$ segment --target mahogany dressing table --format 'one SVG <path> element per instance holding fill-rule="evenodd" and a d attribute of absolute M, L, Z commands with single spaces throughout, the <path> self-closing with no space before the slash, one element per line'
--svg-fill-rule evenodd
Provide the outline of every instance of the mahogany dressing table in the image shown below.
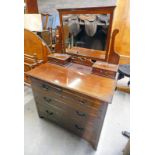
<path fill-rule="evenodd" d="M 74 47 L 71 49 L 65 49 L 63 42 L 64 41 L 62 38 L 62 46 L 63 50 L 58 53 L 55 53 L 48 55 L 48 62 L 37 67 L 26 73 L 30 77 L 32 89 L 38 112 L 39 117 L 47 119 L 72 132 L 88 141 L 92 145 L 94 149 L 97 149 L 98 144 L 103 124 L 107 110 L 108 106 L 112 101 L 112 100 L 116 86 L 116 74 L 118 67 L 119 56 L 114 50 L 114 40 L 116 35 L 118 32 L 117 30 L 112 36 L 111 46 L 110 47 L 111 26 L 110 24 L 110 28 L 108 31 L 108 36 L 109 40 L 107 41 L 106 50 L 104 51 L 98 51 L 91 49 L 87 49 L 79 47 Z M 101 11 L 111 13 L 110 23 L 112 23 L 113 11 L 116 6 L 110 6 L 112 7 L 89 8 L 86 12 L 85 9 L 70 9 L 72 13 L 79 13 L 80 10 L 83 13 L 88 13 L 88 10 L 92 13 L 98 13 Z M 62 17 L 63 13 L 68 13 L 68 10 L 60 10 L 60 20 L 62 24 Z M 97 74 L 93 71 L 96 69 L 101 74 Z M 61 30 L 63 29 L 63 25 L 61 25 Z M 75 49 L 78 48 L 79 53 Z M 62 34 L 63 37 L 63 31 Z"/>
<path fill-rule="evenodd" d="M 95 75 L 90 73 L 88 68 L 88 73 L 80 71 L 74 69 L 69 66 L 62 66 L 50 63 L 45 63 L 26 73 L 30 78 L 34 97 L 36 104 L 39 116 L 52 121 L 70 131 L 85 139 L 92 145 L 95 150 L 97 147 L 104 120 L 108 105 L 112 102 L 112 98 L 115 90 L 116 84 L 116 80 L 100 76 Z"/>

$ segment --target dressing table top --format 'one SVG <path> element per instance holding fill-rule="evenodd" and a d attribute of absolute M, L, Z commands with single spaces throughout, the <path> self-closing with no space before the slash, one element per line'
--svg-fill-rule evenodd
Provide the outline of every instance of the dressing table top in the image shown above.
<path fill-rule="evenodd" d="M 116 86 L 116 80 L 115 80 L 108 78 L 102 77 L 92 74 L 88 74 L 77 71 L 57 65 L 48 63 L 45 63 L 28 72 L 27 71 L 27 75 L 44 81 L 58 86 L 72 90 L 76 92 L 81 93 L 105 102 L 110 103 L 112 99 L 113 94 Z"/>

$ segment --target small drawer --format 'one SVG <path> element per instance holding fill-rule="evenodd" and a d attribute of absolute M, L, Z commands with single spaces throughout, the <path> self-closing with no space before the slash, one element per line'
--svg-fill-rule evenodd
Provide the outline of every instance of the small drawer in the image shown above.
<path fill-rule="evenodd" d="M 62 98 L 67 99 L 72 102 L 76 103 L 80 105 L 94 108 L 98 109 L 101 105 L 102 104 L 101 101 L 98 100 L 94 98 L 92 98 L 83 94 L 79 94 L 77 91 L 76 93 L 72 91 L 64 89 L 63 91 Z"/>
<path fill-rule="evenodd" d="M 94 117 L 100 118 L 101 112 L 102 114 L 102 109 L 103 105 L 99 106 L 101 107 L 96 108 L 84 105 L 80 103 L 75 100 L 71 100 L 70 98 L 70 100 L 65 98 L 61 98 L 65 100 L 63 102 L 70 106 L 72 109 L 75 109 L 76 114 L 80 116 L 81 114 L 81 118 L 83 115 L 83 117 L 87 117 L 84 115 L 88 114 Z"/>
<path fill-rule="evenodd" d="M 97 68 L 93 68 L 92 72 L 93 74 L 97 74 L 97 75 L 106 77 L 114 79 L 116 76 L 116 72 L 106 70 L 102 70 Z"/>
<path fill-rule="evenodd" d="M 103 70 L 103 74 L 107 76 L 112 76 L 112 77 L 116 75 L 116 72 L 109 71 L 105 70 Z"/>
<path fill-rule="evenodd" d="M 60 65 L 64 65 L 70 62 L 71 56 L 66 54 L 54 53 L 55 54 L 50 54 L 48 57 L 49 62 L 59 64 Z"/>

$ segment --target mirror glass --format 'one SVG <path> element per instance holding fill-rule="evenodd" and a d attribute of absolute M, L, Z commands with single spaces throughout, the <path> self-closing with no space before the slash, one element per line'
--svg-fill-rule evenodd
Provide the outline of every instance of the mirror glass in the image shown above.
<path fill-rule="evenodd" d="M 108 31 L 110 20 L 110 14 L 68 14 L 62 16 L 63 26 L 63 32 L 65 44 L 66 48 L 72 48 L 73 46 L 86 48 L 90 49 L 101 50 L 106 50 L 106 46 L 107 40 Z"/>

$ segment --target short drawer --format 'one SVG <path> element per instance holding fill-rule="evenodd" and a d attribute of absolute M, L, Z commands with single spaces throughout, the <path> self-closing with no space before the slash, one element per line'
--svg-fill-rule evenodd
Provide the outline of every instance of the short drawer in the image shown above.
<path fill-rule="evenodd" d="M 66 99 L 70 101 L 71 102 L 76 102 L 77 104 L 89 107 L 92 107 L 97 109 L 101 106 L 102 102 L 94 98 L 90 97 L 87 96 L 76 92 L 76 93 L 70 90 L 63 89 L 65 90 L 63 90 L 63 96 L 62 94 L 63 99 Z"/>
<path fill-rule="evenodd" d="M 32 85 L 32 89 L 36 90 L 41 91 L 46 94 L 46 93 L 49 94 L 49 92 L 52 96 L 52 94 L 55 95 L 61 96 L 63 89 L 60 87 L 49 84 L 48 83 L 37 79 L 31 78 Z"/>
<path fill-rule="evenodd" d="M 102 76 L 103 76 L 114 79 L 116 76 L 116 72 L 111 71 L 107 70 L 103 70 L 98 68 L 93 68 L 92 73 Z"/>

